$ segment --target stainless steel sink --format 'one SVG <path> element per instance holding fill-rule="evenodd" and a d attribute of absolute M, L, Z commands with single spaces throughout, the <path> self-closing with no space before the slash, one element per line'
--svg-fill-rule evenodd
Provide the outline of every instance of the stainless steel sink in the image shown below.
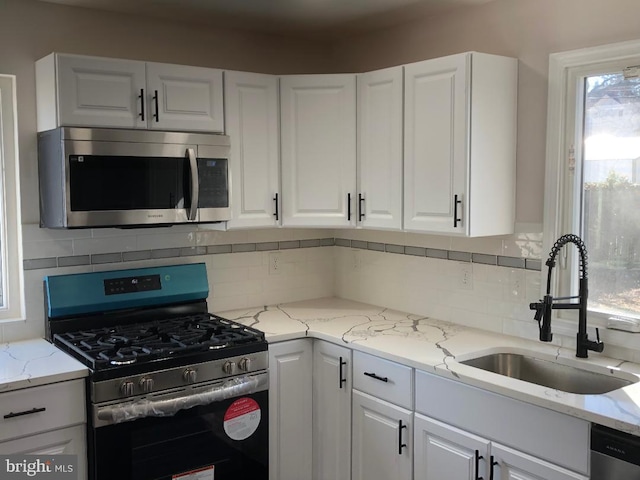
<path fill-rule="evenodd" d="M 458 362 L 459 363 L 520 380 L 570 393 L 581 394 L 603 394 L 636 383 L 638 379 L 623 378 L 611 374 L 599 373 L 577 367 L 518 353 L 494 353 Z"/>

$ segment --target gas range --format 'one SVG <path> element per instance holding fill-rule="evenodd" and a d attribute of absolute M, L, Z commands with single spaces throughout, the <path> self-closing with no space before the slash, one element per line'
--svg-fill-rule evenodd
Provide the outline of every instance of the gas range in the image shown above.
<path fill-rule="evenodd" d="M 45 283 L 49 339 L 57 346 L 85 364 L 90 369 L 91 401 L 95 403 L 125 398 L 266 370 L 267 366 L 267 344 L 263 333 L 257 330 L 207 312 L 208 283 L 204 264 L 185 265 L 47 277 Z"/>
<path fill-rule="evenodd" d="M 90 480 L 169 480 L 193 478 L 228 480 L 237 478 L 268 479 L 268 360 L 267 343 L 262 332 L 209 313 L 206 301 L 209 291 L 206 267 L 203 263 L 44 277 L 47 338 L 58 347 L 85 364 L 90 372 L 86 381 L 88 476 Z"/>

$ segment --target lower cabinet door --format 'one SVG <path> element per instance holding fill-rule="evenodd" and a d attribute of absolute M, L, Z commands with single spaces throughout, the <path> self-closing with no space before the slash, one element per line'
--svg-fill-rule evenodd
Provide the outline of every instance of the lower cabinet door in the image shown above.
<path fill-rule="evenodd" d="M 358 391 L 354 390 L 353 394 L 352 465 L 352 480 L 411 480 L 412 476 L 413 449 L 412 444 L 412 412 Z"/>
<path fill-rule="evenodd" d="M 301 339 L 269 345 L 269 370 L 270 378 L 269 401 L 269 480 L 311 480 L 312 476 L 312 370 L 313 352 L 311 340 Z"/>
<path fill-rule="evenodd" d="M 315 340 L 314 344 L 313 379 L 313 480 L 349 480 L 351 475 L 351 391 L 352 387 L 351 374 L 351 350 L 347 348 L 319 340 Z"/>
<path fill-rule="evenodd" d="M 501 445 L 493 443 L 491 447 L 493 475 L 491 478 L 498 480 L 588 480 L 588 477 L 547 462 L 537 458 Z"/>
<path fill-rule="evenodd" d="M 77 480 L 86 480 L 87 474 L 86 425 L 79 425 L 73 427 L 65 428 L 51 431 L 0 443 L 0 454 L 5 455 L 17 454 L 34 455 L 77 455 Z"/>
<path fill-rule="evenodd" d="M 489 441 L 454 427 L 415 413 L 414 426 L 414 454 L 415 462 L 414 480 L 450 480 L 454 479 L 467 480 L 478 480 L 482 478 L 489 478 L 487 468 L 489 460 Z"/>

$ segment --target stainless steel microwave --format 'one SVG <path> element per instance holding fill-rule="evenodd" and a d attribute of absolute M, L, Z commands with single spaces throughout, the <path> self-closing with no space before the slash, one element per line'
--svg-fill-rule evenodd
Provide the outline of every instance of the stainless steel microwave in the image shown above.
<path fill-rule="evenodd" d="M 223 135 L 152 131 L 61 127 L 38 134 L 38 153 L 41 227 L 60 228 L 126 227 L 217 222 L 230 219 L 229 137 Z"/>

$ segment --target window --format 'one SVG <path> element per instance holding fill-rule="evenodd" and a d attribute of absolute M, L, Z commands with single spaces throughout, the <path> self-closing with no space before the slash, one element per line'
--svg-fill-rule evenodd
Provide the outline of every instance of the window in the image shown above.
<path fill-rule="evenodd" d="M 6 75 L 0 75 L 0 226 L 0 321 L 17 320 L 24 318 L 24 306 L 23 283 L 21 226 L 19 207 L 19 179 L 15 77 Z"/>
<path fill-rule="evenodd" d="M 588 264 L 590 324 L 603 324 L 609 316 L 640 317 L 640 66 L 640 41 L 550 55 L 550 62 L 546 184 L 545 191 L 545 248 L 547 252 L 557 237 L 564 233 L 577 233 L 585 242 L 589 256 Z M 569 246 L 562 254 L 557 270 L 555 292 L 559 295 L 576 295 L 578 271 L 576 250 Z M 571 318 L 571 314 L 563 312 L 562 318 Z"/>

